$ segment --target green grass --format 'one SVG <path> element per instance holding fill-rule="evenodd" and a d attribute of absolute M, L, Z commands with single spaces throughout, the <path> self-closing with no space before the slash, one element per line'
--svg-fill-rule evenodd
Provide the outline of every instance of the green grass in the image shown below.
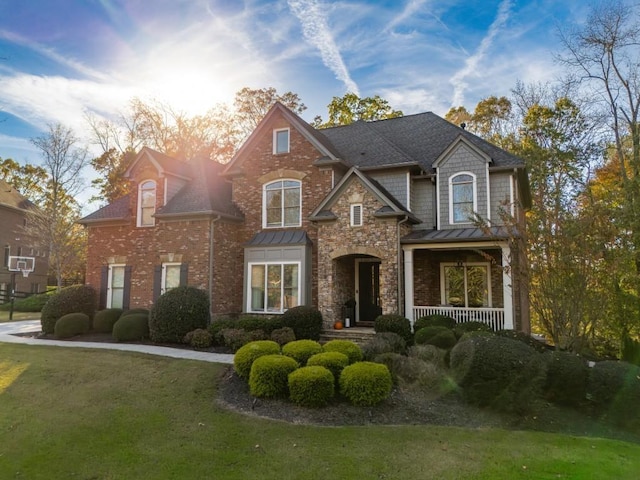
<path fill-rule="evenodd" d="M 640 445 L 618 441 L 542 433 L 418 426 L 315 427 L 254 418 L 227 411 L 216 405 L 216 387 L 226 367 L 220 365 L 118 352 L 0 344 L 0 478 L 47 479 L 303 479 L 405 479 L 409 478 L 468 479 L 635 479 L 640 469 Z"/>
<path fill-rule="evenodd" d="M 14 311 L 13 316 L 13 321 L 27 320 L 40 319 L 40 312 L 18 312 Z M 9 321 L 9 311 L 0 311 L 0 323 L 7 322 Z"/>

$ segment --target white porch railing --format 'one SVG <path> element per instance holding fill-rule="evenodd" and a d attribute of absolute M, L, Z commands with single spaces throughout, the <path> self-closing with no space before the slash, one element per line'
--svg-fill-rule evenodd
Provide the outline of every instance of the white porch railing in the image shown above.
<path fill-rule="evenodd" d="M 445 315 L 454 318 L 457 323 L 464 323 L 472 321 L 476 321 L 486 323 L 495 331 L 504 329 L 505 322 L 504 317 L 504 309 L 500 308 L 471 308 L 443 306 L 413 306 L 413 313 L 412 324 L 417 319 L 424 316 L 436 314 Z"/>

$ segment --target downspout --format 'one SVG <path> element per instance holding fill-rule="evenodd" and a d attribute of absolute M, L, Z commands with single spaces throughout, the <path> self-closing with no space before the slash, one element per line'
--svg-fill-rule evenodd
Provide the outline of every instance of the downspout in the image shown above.
<path fill-rule="evenodd" d="M 403 265 L 402 250 L 400 239 L 400 226 L 408 221 L 409 217 L 407 214 L 403 219 L 397 223 L 397 248 L 398 252 L 397 263 L 397 292 L 398 312 L 404 313 L 406 318 L 406 312 L 403 312 L 404 306 L 404 301 L 401 302 L 403 290 L 403 281 L 402 283 L 403 276 L 401 270 L 401 265 Z"/>
<path fill-rule="evenodd" d="M 218 215 L 217 218 L 213 218 L 210 223 L 210 240 L 209 263 L 209 284 L 210 306 L 210 324 L 213 320 L 213 302 L 214 298 L 213 293 L 213 287 L 214 275 L 213 271 L 214 265 L 214 224 L 221 219 L 221 215 Z"/>

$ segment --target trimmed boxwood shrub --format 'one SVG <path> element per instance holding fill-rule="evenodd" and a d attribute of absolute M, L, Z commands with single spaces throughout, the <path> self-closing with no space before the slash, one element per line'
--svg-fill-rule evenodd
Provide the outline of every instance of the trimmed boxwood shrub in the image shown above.
<path fill-rule="evenodd" d="M 545 359 L 547 363 L 546 380 L 544 387 L 544 395 L 547 400 L 557 404 L 577 407 L 584 403 L 586 396 L 586 388 L 588 372 L 588 367 L 586 362 L 583 357 L 567 352 L 555 351 L 545 354 Z"/>
<path fill-rule="evenodd" d="M 373 361 L 375 357 L 383 353 L 392 353 L 405 354 L 407 347 L 406 342 L 404 338 L 397 334 L 392 332 L 381 332 L 375 334 L 362 348 L 363 356 L 364 360 Z"/>
<path fill-rule="evenodd" d="M 212 336 L 207 330 L 203 329 L 197 329 L 188 333 L 183 340 L 183 343 L 185 343 L 196 349 L 205 349 L 211 347 L 212 343 L 213 343 Z"/>
<path fill-rule="evenodd" d="M 125 316 L 135 314 L 143 314 L 150 315 L 150 310 L 145 308 L 133 308 L 135 309 L 130 309 L 123 312 L 121 316 Z"/>
<path fill-rule="evenodd" d="M 149 318 L 149 324 L 151 339 L 155 342 L 165 342 L 180 343 L 186 334 L 191 331 L 200 328 L 206 329 L 209 322 L 209 299 L 206 291 L 190 286 L 181 286 L 170 290 L 159 297 L 152 309 Z"/>
<path fill-rule="evenodd" d="M 483 322 L 477 321 L 471 321 L 469 322 L 457 324 L 453 330 L 457 337 L 460 338 L 466 333 L 475 332 L 482 332 L 493 333 L 492 328 L 487 324 Z"/>
<path fill-rule="evenodd" d="M 85 313 L 72 313 L 62 316 L 56 323 L 54 329 L 54 334 L 56 338 L 67 338 L 88 332 L 90 328 L 90 319 Z"/>
<path fill-rule="evenodd" d="M 335 380 L 334 376 L 330 370 L 322 366 L 307 366 L 296 370 L 290 373 L 288 377 L 288 385 L 291 401 L 298 405 L 308 407 L 321 407 L 326 405 L 330 399 L 334 397 L 335 393 Z"/>
<path fill-rule="evenodd" d="M 253 316 L 242 316 L 237 321 L 237 328 L 240 328 L 246 331 L 254 331 L 261 330 L 269 337 L 274 330 L 282 327 L 282 320 L 281 316 L 273 317 L 268 317 L 255 315 Z"/>
<path fill-rule="evenodd" d="M 374 360 L 375 363 L 384 364 L 389 370 L 394 384 L 398 384 L 401 380 L 409 384 L 415 382 L 419 376 L 421 370 L 425 365 L 425 363 L 414 357 L 409 357 L 397 353 L 387 352 L 378 355 Z"/>
<path fill-rule="evenodd" d="M 411 345 L 413 342 L 413 335 L 411 327 L 411 322 L 406 318 L 400 315 L 394 314 L 385 314 L 377 317 L 374 322 L 374 328 L 376 333 L 387 332 L 392 332 L 401 336 L 405 341 L 407 345 Z"/>
<path fill-rule="evenodd" d="M 102 333 L 112 333 L 113 327 L 116 321 L 119 319 L 123 312 L 123 310 L 119 308 L 109 308 L 111 309 L 106 309 L 96 312 L 94 317 L 93 324 L 93 328 L 95 332 Z"/>
<path fill-rule="evenodd" d="M 248 343 L 237 350 L 234 356 L 234 370 L 241 378 L 248 379 L 250 374 L 252 363 L 258 358 L 265 355 L 280 354 L 280 346 L 275 342 L 268 340 L 261 340 Z"/>
<path fill-rule="evenodd" d="M 640 367 L 625 362 L 611 361 L 596 362 L 589 370 L 587 385 L 587 398 L 591 403 L 595 412 L 602 415 L 616 425 L 632 430 L 640 428 L 640 410 L 638 406 L 640 402 Z"/>
<path fill-rule="evenodd" d="M 214 344 L 221 345 L 225 345 L 224 341 L 224 337 L 219 333 L 226 329 L 237 328 L 237 320 L 229 318 L 220 318 L 214 320 L 208 325 L 207 329 L 212 335 Z"/>
<path fill-rule="evenodd" d="M 229 347 L 233 352 L 237 352 L 240 348 L 252 341 L 249 337 L 249 333 L 241 329 L 233 328 L 227 328 L 222 330 L 218 333 L 219 343 L 224 346 Z"/>
<path fill-rule="evenodd" d="M 289 327 L 284 327 L 274 330 L 271 334 L 271 340 L 275 341 L 282 346 L 288 343 L 296 340 L 295 334 L 293 330 Z"/>
<path fill-rule="evenodd" d="M 251 395 L 255 397 L 265 398 L 282 397 L 286 397 L 288 393 L 288 380 L 289 374 L 296 370 L 299 366 L 295 360 L 289 357 L 277 354 L 260 356 L 252 364 L 249 377 L 249 386 Z"/>
<path fill-rule="evenodd" d="M 451 350 L 450 359 L 451 374 L 453 378 L 462 389 L 465 399 L 471 403 L 481 405 L 490 405 L 503 394 L 508 393 L 509 389 L 512 384 L 522 391 L 527 383 L 533 387 L 541 379 L 531 377 L 532 372 L 526 370 L 534 358 L 541 358 L 534 349 L 522 342 L 498 336 L 489 337 L 474 337 L 459 343 Z M 501 404 L 495 403 L 498 408 L 509 407 L 505 401 Z M 528 377 L 524 379 L 524 385 L 520 385 L 522 377 Z"/>
<path fill-rule="evenodd" d="M 416 345 L 411 347 L 410 347 L 407 353 L 408 356 L 417 358 L 427 363 L 430 363 L 440 368 L 446 367 L 447 363 L 445 356 L 447 352 L 432 345 Z"/>
<path fill-rule="evenodd" d="M 97 292 L 93 287 L 86 285 L 74 285 L 60 290 L 60 292 L 50 295 L 48 300 L 42 309 L 41 318 L 42 332 L 48 334 L 54 333 L 55 325 L 58 319 L 67 314 L 72 313 L 83 313 L 87 315 L 91 321 L 95 313 L 97 306 Z"/>
<path fill-rule="evenodd" d="M 415 343 L 419 345 L 429 344 L 444 349 L 452 348 L 456 344 L 457 339 L 453 331 L 446 327 L 442 326 L 431 326 L 422 328 L 415 333 Z"/>
<path fill-rule="evenodd" d="M 511 339 L 519 341 L 524 343 L 535 349 L 538 353 L 543 353 L 549 350 L 546 344 L 542 342 L 523 332 L 514 330 L 500 330 L 494 333 L 498 336 Z"/>
<path fill-rule="evenodd" d="M 353 342 L 348 340 L 344 340 L 336 339 L 328 342 L 323 345 L 323 351 L 328 352 L 339 352 L 345 354 L 349 360 L 349 364 L 355 363 L 363 360 L 363 355 L 362 350 L 359 345 Z"/>
<path fill-rule="evenodd" d="M 305 339 L 307 340 L 297 340 L 283 345 L 282 352 L 285 355 L 295 359 L 300 365 L 305 365 L 310 357 L 314 355 L 322 352 L 322 346 L 316 341 Z"/>
<path fill-rule="evenodd" d="M 326 368 L 332 372 L 337 384 L 341 373 L 344 368 L 349 365 L 349 358 L 343 353 L 336 351 L 330 351 L 328 352 L 319 353 L 310 357 L 307 362 L 307 366 L 321 366 Z"/>
<path fill-rule="evenodd" d="M 385 400 L 391 393 L 393 385 L 392 377 L 390 372 L 386 365 L 370 362 L 358 362 L 346 367 L 343 370 L 339 380 L 340 389 L 340 393 L 346 397 L 351 403 L 357 406 L 373 406 Z"/>
<path fill-rule="evenodd" d="M 414 332 L 415 332 L 426 327 L 432 327 L 436 326 L 441 327 L 445 327 L 452 330 L 456 327 L 457 324 L 455 319 L 451 317 L 445 315 L 439 314 L 433 314 L 418 318 L 414 324 Z"/>
<path fill-rule="evenodd" d="M 314 308 L 309 306 L 298 306 L 287 310 L 281 315 L 282 322 L 282 326 L 292 328 L 298 340 L 304 339 L 319 340 L 323 325 L 323 321 L 321 312 Z"/>
<path fill-rule="evenodd" d="M 144 313 L 139 313 L 137 314 L 133 314 L 122 317 L 114 324 L 112 334 L 114 339 L 119 342 L 140 340 L 149 337 L 149 316 Z"/>

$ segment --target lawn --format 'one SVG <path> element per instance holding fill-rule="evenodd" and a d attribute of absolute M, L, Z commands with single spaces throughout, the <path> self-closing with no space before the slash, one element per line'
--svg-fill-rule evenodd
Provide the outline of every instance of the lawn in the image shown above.
<path fill-rule="evenodd" d="M 40 312 L 20 312 L 14 311 L 13 316 L 13 321 L 40 319 Z M 0 323 L 7 322 L 9 321 L 9 311 L 4 311 L 0 310 Z"/>
<path fill-rule="evenodd" d="M 224 410 L 216 404 L 216 388 L 226 366 L 119 352 L 0 344 L 0 478 L 5 479 L 240 479 L 404 479 L 411 478 L 518 479 L 636 479 L 640 468 L 640 445 L 611 440 L 573 437 L 555 434 L 423 426 L 316 427 L 252 418 Z"/>

